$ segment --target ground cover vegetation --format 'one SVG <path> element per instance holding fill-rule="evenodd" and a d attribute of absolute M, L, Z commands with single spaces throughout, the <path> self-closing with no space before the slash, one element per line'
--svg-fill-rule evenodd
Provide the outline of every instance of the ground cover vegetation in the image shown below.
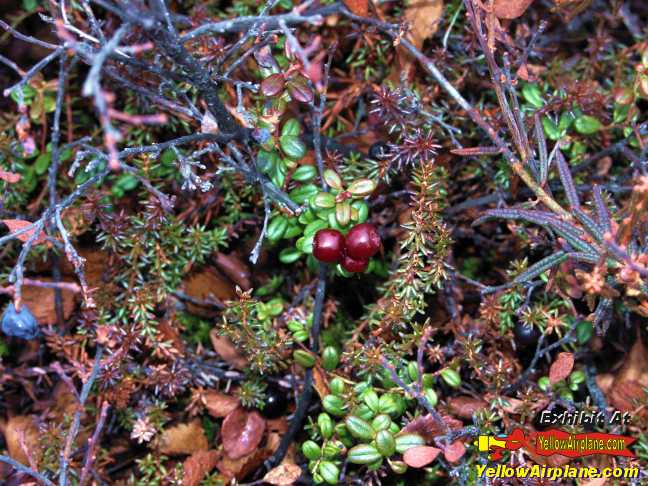
<path fill-rule="evenodd" d="M 21 0 L 0 0 L 0 221 L 1 334 L 0 345 L 0 476 L 5 484 L 87 485 L 354 484 L 494 484 L 478 477 L 476 466 L 488 461 L 475 445 L 476 436 L 542 429 L 537 417 L 545 410 L 627 410 L 632 420 L 588 429 L 635 436 L 634 458 L 538 456 L 528 452 L 505 453 L 508 465 L 647 466 L 648 351 L 646 347 L 648 308 L 648 4 L 640 0 L 268 0 Z"/>

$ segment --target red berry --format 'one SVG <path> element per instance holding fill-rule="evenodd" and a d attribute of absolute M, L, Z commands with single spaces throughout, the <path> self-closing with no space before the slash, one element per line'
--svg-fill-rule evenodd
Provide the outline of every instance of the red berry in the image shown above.
<path fill-rule="evenodd" d="M 375 227 L 368 223 L 363 223 L 355 226 L 348 232 L 346 239 L 346 253 L 352 258 L 358 260 L 367 260 L 376 254 L 380 248 L 381 244 L 381 239 Z"/>
<path fill-rule="evenodd" d="M 328 263 L 337 262 L 341 259 L 345 245 L 345 238 L 339 231 L 332 229 L 322 229 L 317 232 L 313 241 L 313 256 L 319 261 Z"/>
<path fill-rule="evenodd" d="M 349 272 L 354 273 L 360 273 L 365 271 L 368 265 L 369 259 L 355 259 L 351 257 L 346 253 L 342 258 L 341 264 L 344 269 Z"/>

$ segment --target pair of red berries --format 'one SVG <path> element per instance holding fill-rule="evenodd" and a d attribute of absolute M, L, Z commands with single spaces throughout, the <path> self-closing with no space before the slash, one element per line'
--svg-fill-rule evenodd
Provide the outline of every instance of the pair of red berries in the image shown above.
<path fill-rule="evenodd" d="M 368 265 L 369 259 L 377 253 L 380 248 L 381 242 L 380 237 L 375 227 L 367 222 L 355 226 L 349 231 L 346 237 L 334 229 L 324 229 L 317 232 L 313 242 L 313 254 L 316 259 L 322 262 L 331 263 L 339 262 L 346 271 L 354 273 L 364 272 Z"/>

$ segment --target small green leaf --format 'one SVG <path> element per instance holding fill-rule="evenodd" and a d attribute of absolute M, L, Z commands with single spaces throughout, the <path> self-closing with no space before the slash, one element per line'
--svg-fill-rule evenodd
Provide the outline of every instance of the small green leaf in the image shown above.
<path fill-rule="evenodd" d="M 36 159 L 34 165 L 34 170 L 37 175 L 41 175 L 45 173 L 50 165 L 51 159 L 51 152 L 46 152 L 40 154 Z"/>
<path fill-rule="evenodd" d="M 346 403 L 343 398 L 335 395 L 326 395 L 322 400 L 322 405 L 325 411 L 334 416 L 339 417 L 345 415 Z"/>
<path fill-rule="evenodd" d="M 124 191 L 127 192 L 133 190 L 139 183 L 138 179 L 134 175 L 130 174 L 122 174 L 117 180 L 116 185 Z"/>
<path fill-rule="evenodd" d="M 334 170 L 330 169 L 326 169 L 323 174 L 324 180 L 329 187 L 336 190 L 341 190 L 343 186 L 342 185 L 342 181 L 340 177 Z"/>
<path fill-rule="evenodd" d="M 333 421 L 329 415 L 325 413 L 320 413 L 318 417 L 318 425 L 320 433 L 324 439 L 329 439 L 332 437 L 334 430 L 334 425 Z"/>
<path fill-rule="evenodd" d="M 593 134 L 599 131 L 602 127 L 601 122 L 597 119 L 591 116 L 587 115 L 582 115 L 575 120 L 574 125 L 577 132 L 583 134 L 588 135 Z"/>
<path fill-rule="evenodd" d="M 376 189 L 376 184 L 373 180 L 365 178 L 355 180 L 349 187 L 347 192 L 351 193 L 354 197 L 364 197 L 369 195 Z"/>
<path fill-rule="evenodd" d="M 257 157 L 256 163 L 259 170 L 264 173 L 269 174 L 274 171 L 277 164 L 281 163 L 281 160 L 278 154 L 274 151 L 259 150 Z"/>
<path fill-rule="evenodd" d="M 295 248 L 284 248 L 279 255 L 279 260 L 285 264 L 289 264 L 293 263 L 299 259 L 303 253 L 299 250 Z"/>
<path fill-rule="evenodd" d="M 451 368 L 444 368 L 440 373 L 443 380 L 451 387 L 456 388 L 461 385 L 461 378 L 459 374 L 455 370 Z"/>
<path fill-rule="evenodd" d="M 266 237 L 271 241 L 277 241 L 282 238 L 285 233 L 288 226 L 288 219 L 281 215 L 271 218 L 270 224 L 269 222 L 266 233 Z"/>
<path fill-rule="evenodd" d="M 294 171 L 292 175 L 292 179 L 299 182 L 303 182 L 311 180 L 317 175 L 317 170 L 315 166 L 309 165 L 302 165 Z"/>
<path fill-rule="evenodd" d="M 309 200 L 313 196 L 319 192 L 319 188 L 313 184 L 307 184 L 296 188 L 290 191 L 289 194 L 290 199 L 291 199 L 298 204 L 303 204 Z M 306 225 L 306 222 L 302 221 L 302 216 L 308 213 L 311 214 L 313 213 L 305 210 L 300 216 L 299 222 Z"/>
<path fill-rule="evenodd" d="M 340 358 L 339 353 L 334 346 L 328 346 L 323 349 L 322 355 L 322 366 L 325 370 L 330 371 L 334 370 L 337 366 Z"/>
<path fill-rule="evenodd" d="M 579 344 L 583 345 L 589 342 L 593 336 L 593 329 L 592 324 L 588 321 L 582 321 L 577 324 L 576 329 L 576 334 Z"/>
<path fill-rule="evenodd" d="M 384 414 L 388 414 L 392 416 L 396 416 L 400 414 L 400 408 L 394 396 L 390 394 L 384 394 L 380 396 L 379 403 L 379 412 Z"/>
<path fill-rule="evenodd" d="M 551 119 L 547 117 L 543 117 L 542 122 L 543 127 L 546 135 L 550 140 L 555 141 L 559 140 L 562 136 L 562 132 L 559 128 Z"/>
<path fill-rule="evenodd" d="M 338 467 L 332 462 L 328 461 L 321 461 L 319 465 L 318 471 L 319 473 L 326 483 L 336 485 L 334 484 L 338 484 L 339 476 L 340 472 Z"/>
<path fill-rule="evenodd" d="M 336 204 L 336 208 L 335 217 L 337 221 L 340 226 L 347 226 L 351 219 L 351 205 L 346 201 Z"/>
<path fill-rule="evenodd" d="M 305 237 L 313 236 L 319 231 L 327 227 L 327 222 L 317 219 L 306 226 L 303 233 Z"/>
<path fill-rule="evenodd" d="M 329 387 L 331 391 L 331 393 L 338 396 L 343 394 L 344 392 L 345 386 L 344 382 L 341 378 L 337 377 L 334 377 L 329 383 Z"/>
<path fill-rule="evenodd" d="M 401 454 L 410 448 L 418 446 L 425 445 L 425 441 L 422 436 L 412 433 L 400 435 L 395 438 L 395 443 L 396 451 Z"/>
<path fill-rule="evenodd" d="M 298 120 L 293 118 L 288 120 L 283 126 L 281 132 L 281 137 L 298 137 L 301 133 L 301 126 Z"/>
<path fill-rule="evenodd" d="M 302 445 L 302 452 L 306 458 L 312 460 L 316 460 L 320 458 L 321 454 L 321 450 L 318 444 L 311 440 L 306 440 Z"/>
<path fill-rule="evenodd" d="M 310 368 L 314 366 L 316 362 L 316 358 L 313 354 L 309 352 L 304 350 L 298 349 L 293 352 L 293 358 L 295 362 L 305 368 Z"/>
<path fill-rule="evenodd" d="M 426 388 L 428 389 L 424 389 L 424 396 L 432 407 L 436 407 L 436 406 L 438 402 L 438 397 L 435 391 L 431 388 Z"/>
<path fill-rule="evenodd" d="M 576 370 L 571 373 L 569 379 L 570 383 L 574 385 L 578 385 L 584 382 L 585 382 L 585 377 L 586 379 L 584 372 L 581 370 Z"/>
<path fill-rule="evenodd" d="M 363 465 L 370 464 L 376 461 L 381 459 L 381 455 L 377 449 L 373 446 L 366 444 L 361 444 L 351 448 L 348 452 L 347 457 L 348 461 L 354 464 L 359 464 Z"/>
<path fill-rule="evenodd" d="M 367 220 L 369 212 L 369 208 L 366 202 L 361 200 L 357 200 L 352 202 L 351 207 L 357 211 L 357 214 L 353 218 L 354 222 L 363 223 Z M 352 215 L 353 217 L 353 212 Z"/>
<path fill-rule="evenodd" d="M 345 424 L 352 436 L 358 439 L 363 440 L 370 440 L 373 438 L 374 432 L 370 424 L 365 420 L 359 417 L 351 415 L 345 419 Z"/>
<path fill-rule="evenodd" d="M 316 209 L 325 209 L 334 208 L 336 204 L 335 196 L 330 193 L 321 191 L 312 197 L 312 206 Z"/>
<path fill-rule="evenodd" d="M 390 416 L 386 414 L 380 414 L 373 419 L 371 425 L 374 431 L 378 432 L 382 430 L 387 430 L 392 423 Z"/>
<path fill-rule="evenodd" d="M 376 446 L 378 450 L 384 457 L 388 457 L 394 454 L 396 450 L 396 443 L 394 437 L 391 433 L 386 430 L 382 430 L 377 433 L 375 438 Z"/>
<path fill-rule="evenodd" d="M 372 420 L 375 415 L 375 412 L 367 405 L 363 403 L 359 405 L 354 409 L 353 413 L 357 416 L 367 421 Z"/>
<path fill-rule="evenodd" d="M 290 239 L 302 234 L 302 227 L 297 224 L 296 224 L 291 220 L 283 236 L 284 239 Z"/>
<path fill-rule="evenodd" d="M 551 383 L 548 376 L 543 376 L 537 381 L 539 388 L 543 391 L 547 391 L 552 388 L 551 387 Z"/>
<path fill-rule="evenodd" d="M 295 136 L 282 136 L 280 139 L 280 144 L 283 151 L 286 155 L 292 159 L 296 160 L 300 159 L 304 157 L 306 153 L 306 147 L 299 137 Z"/>
<path fill-rule="evenodd" d="M 542 108 L 544 104 L 541 91 L 537 84 L 525 84 L 522 89 L 522 95 L 526 102 L 535 108 L 538 109 Z"/>
<path fill-rule="evenodd" d="M 363 400 L 366 405 L 376 414 L 379 410 L 380 406 L 380 402 L 378 394 L 372 389 L 368 389 L 363 395 Z"/>

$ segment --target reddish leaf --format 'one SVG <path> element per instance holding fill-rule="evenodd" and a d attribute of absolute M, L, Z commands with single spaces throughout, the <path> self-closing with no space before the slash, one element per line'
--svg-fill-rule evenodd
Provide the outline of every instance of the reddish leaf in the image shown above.
<path fill-rule="evenodd" d="M 610 402 L 617 409 L 624 411 L 633 411 L 640 407 L 641 403 L 645 402 L 647 394 L 641 384 L 635 381 L 625 381 L 621 382 L 615 382 L 614 386 L 608 394 Z M 642 417 L 646 413 L 641 410 Z"/>
<path fill-rule="evenodd" d="M 354 14 L 360 16 L 366 17 L 368 13 L 368 0 L 343 0 L 344 5 Z"/>
<path fill-rule="evenodd" d="M 406 450 L 403 456 L 403 461 L 409 466 L 415 468 L 421 468 L 426 466 L 434 461 L 438 455 L 442 452 L 441 449 L 429 446 L 417 446 Z"/>
<path fill-rule="evenodd" d="M 247 367 L 247 362 L 246 358 L 239 354 L 239 353 L 232 343 L 227 337 L 218 335 L 218 330 L 213 328 L 210 332 L 210 339 L 214 349 L 222 359 L 235 368 L 242 370 Z"/>
<path fill-rule="evenodd" d="M 314 97 L 311 89 L 307 84 L 305 80 L 299 79 L 298 80 L 294 80 L 289 83 L 288 88 L 290 96 L 294 99 L 301 102 L 306 103 L 312 102 Z"/>
<path fill-rule="evenodd" d="M 2 220 L 2 222 L 8 226 L 10 232 L 12 233 L 22 229 L 32 224 L 31 222 L 22 220 L 11 219 Z M 18 239 L 23 242 L 27 242 L 34 233 L 35 228 L 33 228 L 17 236 Z M 45 234 L 41 231 L 39 235 L 35 239 L 33 244 L 39 244 L 45 242 Z"/>
<path fill-rule="evenodd" d="M 285 81 L 283 74 L 279 73 L 275 73 L 264 79 L 261 83 L 261 89 L 262 93 L 266 96 L 272 97 L 278 94 L 282 91 L 284 87 Z"/>
<path fill-rule="evenodd" d="M 451 463 L 455 463 L 459 461 L 466 451 L 464 444 L 460 441 L 455 441 L 444 449 L 444 456 L 447 461 Z"/>
<path fill-rule="evenodd" d="M 205 476 L 208 473 L 215 467 L 218 462 L 220 454 L 215 450 L 211 450 L 209 451 L 200 451 L 196 452 L 186 459 L 183 464 L 184 477 L 183 478 L 183 486 L 198 486 Z"/>
<path fill-rule="evenodd" d="M 572 370 L 574 365 L 574 357 L 572 353 L 564 352 L 558 354 L 553 364 L 551 365 L 549 373 L 549 379 L 551 384 L 554 384 L 568 377 Z"/>
<path fill-rule="evenodd" d="M 252 285 L 250 279 L 250 271 L 246 263 L 234 254 L 226 254 L 218 252 L 214 258 L 214 262 L 217 267 L 221 271 L 231 280 L 237 285 L 246 291 L 250 289 Z"/>
<path fill-rule="evenodd" d="M 12 184 L 17 182 L 21 179 L 21 175 L 19 174 L 14 173 L 5 171 L 4 170 L 0 170 L 0 179 Z"/>
<path fill-rule="evenodd" d="M 495 16 L 501 19 L 514 19 L 522 16 L 534 0 L 495 0 L 493 7 L 494 7 Z"/>
<path fill-rule="evenodd" d="M 464 419 L 472 419 L 473 414 L 477 411 L 483 409 L 488 404 L 483 400 L 467 396 L 451 397 L 448 403 L 448 405 L 453 414 Z"/>
<path fill-rule="evenodd" d="M 402 433 L 417 433 L 423 437 L 427 442 L 431 442 L 435 437 L 445 432 L 441 426 L 430 414 L 423 416 L 421 416 L 413 420 L 404 427 Z M 443 416 L 443 419 L 446 425 L 451 429 L 458 429 L 464 425 L 460 420 L 447 416 Z"/>
<path fill-rule="evenodd" d="M 211 390 L 204 393 L 205 403 L 206 401 L 206 407 L 210 415 L 219 418 L 225 417 L 238 408 L 240 403 L 239 399 L 216 391 Z"/>
<path fill-rule="evenodd" d="M 259 49 L 255 49 L 254 54 L 255 59 L 261 68 L 262 67 L 268 69 L 280 68 L 277 63 L 272 54 L 270 46 L 265 46 Z"/>
<path fill-rule="evenodd" d="M 302 474 L 301 468 L 295 464 L 285 463 L 278 466 L 271 470 L 264 476 L 263 481 L 274 486 L 288 486 L 294 484 Z"/>
<path fill-rule="evenodd" d="M 266 422 L 256 411 L 248 412 L 242 408 L 238 408 L 227 416 L 223 422 L 221 432 L 223 445 L 227 456 L 231 459 L 237 459 L 252 453 L 260 445 L 266 426 Z"/>

